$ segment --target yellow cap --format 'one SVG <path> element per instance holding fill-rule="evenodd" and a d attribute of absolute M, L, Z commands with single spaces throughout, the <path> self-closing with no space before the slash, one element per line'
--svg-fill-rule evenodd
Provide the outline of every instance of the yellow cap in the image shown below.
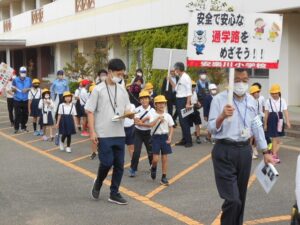
<path fill-rule="evenodd" d="M 260 91 L 259 87 L 255 85 L 254 85 L 250 87 L 250 94 L 252 94 Z"/>
<path fill-rule="evenodd" d="M 149 82 L 145 84 L 144 90 L 150 90 L 154 88 L 152 84 L 152 83 Z"/>
<path fill-rule="evenodd" d="M 148 97 L 150 97 L 150 95 L 148 91 L 142 90 L 139 94 L 139 98 Z"/>
<path fill-rule="evenodd" d="M 281 92 L 281 88 L 280 85 L 276 84 L 273 84 L 270 89 L 270 93 L 273 94 L 280 93 Z"/>
<path fill-rule="evenodd" d="M 192 86 L 196 86 L 197 85 L 195 81 L 193 79 L 192 81 Z"/>
<path fill-rule="evenodd" d="M 82 82 L 82 78 L 78 78 L 77 82 L 80 83 Z"/>
<path fill-rule="evenodd" d="M 36 83 L 40 84 L 40 81 L 37 79 L 33 79 L 32 83 L 34 84 L 38 84 Z"/>
<path fill-rule="evenodd" d="M 51 93 L 50 92 L 47 88 L 45 88 L 42 90 L 42 94 L 46 93 L 47 92 Z"/>
<path fill-rule="evenodd" d="M 154 103 L 166 103 L 167 101 L 167 100 L 164 95 L 159 95 L 154 98 Z"/>
<path fill-rule="evenodd" d="M 67 91 L 63 93 L 63 97 L 70 96 L 74 95 L 70 92 L 68 91 Z"/>
<path fill-rule="evenodd" d="M 89 88 L 89 92 L 91 93 L 94 89 L 96 86 L 97 85 L 91 85 Z"/>

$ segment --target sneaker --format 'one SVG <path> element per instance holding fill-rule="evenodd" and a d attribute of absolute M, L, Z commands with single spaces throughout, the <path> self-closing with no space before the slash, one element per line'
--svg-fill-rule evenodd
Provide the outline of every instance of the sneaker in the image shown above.
<path fill-rule="evenodd" d="M 39 136 L 39 131 L 34 131 L 34 136 Z"/>
<path fill-rule="evenodd" d="M 90 156 L 90 159 L 93 160 L 96 156 L 97 155 L 94 151 Z"/>
<path fill-rule="evenodd" d="M 191 143 L 186 143 L 184 146 L 187 148 L 189 148 L 193 146 L 193 144 Z"/>
<path fill-rule="evenodd" d="M 14 133 L 15 134 L 19 133 L 19 130 L 15 130 Z"/>
<path fill-rule="evenodd" d="M 86 137 L 90 136 L 89 135 L 89 133 L 85 131 L 83 131 L 82 133 L 81 131 L 81 136 Z"/>
<path fill-rule="evenodd" d="M 44 133 L 41 129 L 39 132 L 39 136 L 43 136 L 44 134 Z"/>
<path fill-rule="evenodd" d="M 196 140 L 197 143 L 200 144 L 202 143 L 200 137 L 197 137 Z"/>
<path fill-rule="evenodd" d="M 129 177 L 135 177 L 136 175 L 136 171 L 131 168 L 129 168 Z"/>
<path fill-rule="evenodd" d="M 252 159 L 258 159 L 258 156 L 254 154 L 252 155 Z"/>
<path fill-rule="evenodd" d="M 64 148 L 64 144 L 60 139 L 59 143 L 59 147 L 60 151 L 64 151 L 65 149 Z"/>
<path fill-rule="evenodd" d="M 21 132 L 25 132 L 23 133 L 28 132 L 29 132 L 29 129 L 28 131 L 25 127 L 25 129 L 21 129 Z"/>
<path fill-rule="evenodd" d="M 115 194 L 110 194 L 110 196 L 108 200 L 109 202 L 114 203 L 120 205 L 126 205 L 129 203 L 122 197 L 123 196 L 119 193 Z"/>
<path fill-rule="evenodd" d="M 169 183 L 166 177 L 162 177 L 160 183 L 161 184 L 165 186 L 169 186 Z"/>
<path fill-rule="evenodd" d="M 181 141 L 178 142 L 174 145 L 177 146 L 184 146 L 186 143 L 185 142 L 181 140 Z"/>
<path fill-rule="evenodd" d="M 45 135 L 43 135 L 43 141 L 47 141 L 48 139 L 49 138 Z"/>
<path fill-rule="evenodd" d="M 155 180 L 156 178 L 156 172 L 157 168 L 151 167 L 151 176 L 152 180 Z"/>
<path fill-rule="evenodd" d="M 66 151 L 67 153 L 71 153 L 72 152 L 70 147 L 66 147 Z"/>
<path fill-rule="evenodd" d="M 96 188 L 96 184 L 95 186 L 96 178 L 95 178 L 93 182 L 93 184 L 90 195 L 92 196 L 90 197 L 94 200 L 98 200 L 99 199 L 100 191 L 100 187 L 98 191 Z"/>

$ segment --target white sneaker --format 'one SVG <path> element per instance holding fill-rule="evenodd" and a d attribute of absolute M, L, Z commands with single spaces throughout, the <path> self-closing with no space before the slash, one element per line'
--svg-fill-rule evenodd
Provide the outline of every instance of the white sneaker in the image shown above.
<path fill-rule="evenodd" d="M 64 144 L 61 140 L 59 143 L 59 147 L 60 151 L 64 151 L 65 149 L 64 148 Z"/>
<path fill-rule="evenodd" d="M 66 152 L 71 153 L 71 148 L 70 147 L 66 147 Z"/>

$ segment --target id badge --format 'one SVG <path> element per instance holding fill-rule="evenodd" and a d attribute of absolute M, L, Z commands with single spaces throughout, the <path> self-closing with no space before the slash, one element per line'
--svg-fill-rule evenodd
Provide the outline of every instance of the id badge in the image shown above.
<path fill-rule="evenodd" d="M 249 139 L 247 138 L 250 138 L 250 129 L 248 128 L 244 128 L 241 132 L 241 137 Z"/>
<path fill-rule="evenodd" d="M 120 121 L 120 118 L 118 117 L 120 117 L 119 114 L 120 113 L 116 113 L 112 118 L 112 122 L 116 122 Z"/>

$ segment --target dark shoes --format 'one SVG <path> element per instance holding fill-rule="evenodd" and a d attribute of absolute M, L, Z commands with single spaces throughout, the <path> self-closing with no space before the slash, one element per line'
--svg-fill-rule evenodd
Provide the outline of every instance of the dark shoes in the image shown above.
<path fill-rule="evenodd" d="M 191 143 L 186 143 L 184 146 L 187 148 L 189 148 L 193 146 L 193 144 Z"/>
<path fill-rule="evenodd" d="M 156 178 L 156 168 L 152 167 L 151 168 L 151 176 L 152 180 L 155 180 Z"/>
<path fill-rule="evenodd" d="M 97 200 L 99 199 L 100 191 L 101 187 L 97 187 L 96 182 L 96 178 L 93 183 L 93 185 L 91 191 L 91 197 L 93 200 Z"/>
<path fill-rule="evenodd" d="M 126 205 L 128 204 L 127 200 L 124 199 L 120 193 L 116 193 L 118 194 L 110 194 L 110 196 L 108 200 L 109 202 L 114 203 L 120 205 Z"/>
<path fill-rule="evenodd" d="M 169 183 L 167 178 L 166 177 L 162 177 L 160 183 L 161 184 L 165 186 L 169 186 Z"/>

